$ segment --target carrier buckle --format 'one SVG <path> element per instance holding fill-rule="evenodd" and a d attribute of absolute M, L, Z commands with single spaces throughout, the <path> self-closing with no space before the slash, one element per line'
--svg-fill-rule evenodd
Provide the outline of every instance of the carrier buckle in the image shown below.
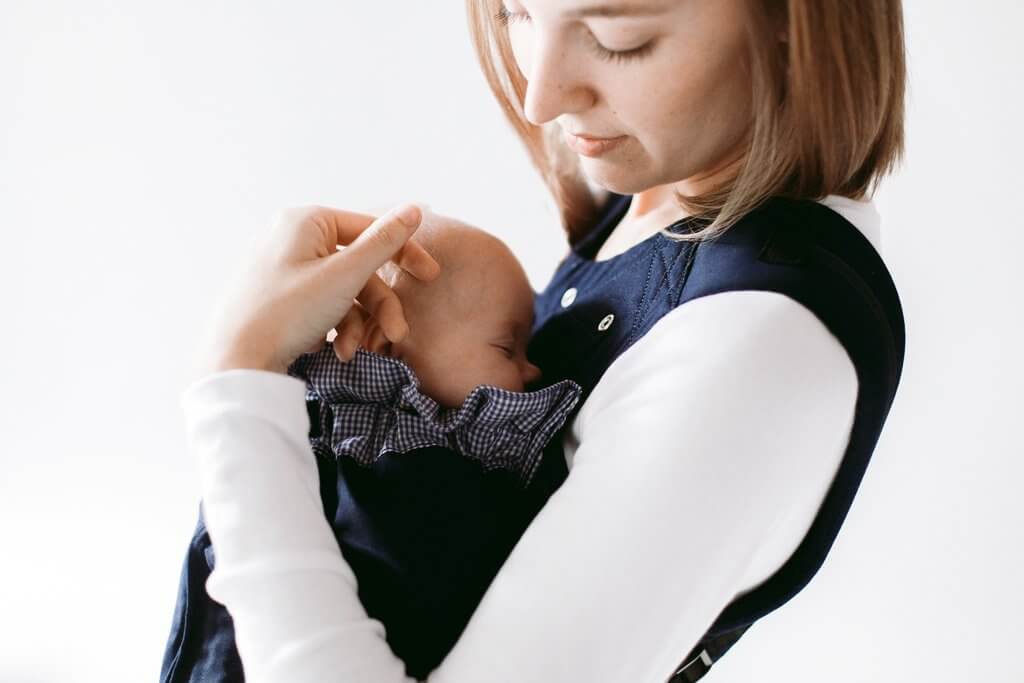
<path fill-rule="evenodd" d="M 667 683 L 694 683 L 705 675 L 711 668 L 713 661 L 705 648 L 700 653 L 691 660 L 685 663 L 677 670 L 673 674 Z"/>

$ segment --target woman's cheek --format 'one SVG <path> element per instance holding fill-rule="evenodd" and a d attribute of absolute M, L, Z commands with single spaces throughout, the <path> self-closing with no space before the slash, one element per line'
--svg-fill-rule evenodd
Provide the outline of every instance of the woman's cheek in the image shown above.
<path fill-rule="evenodd" d="M 530 38 L 523 27 L 510 27 L 508 33 L 513 54 L 516 64 L 524 78 L 528 78 L 531 70 Z"/>

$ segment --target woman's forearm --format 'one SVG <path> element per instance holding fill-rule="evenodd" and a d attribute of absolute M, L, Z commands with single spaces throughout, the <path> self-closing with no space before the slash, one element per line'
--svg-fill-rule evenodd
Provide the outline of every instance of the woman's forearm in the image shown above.
<path fill-rule="evenodd" d="M 182 395 L 189 447 L 198 464 L 206 523 L 218 561 L 207 583 L 209 595 L 226 606 L 234 621 L 237 647 L 249 681 L 412 681 L 404 675 L 404 663 L 389 650 L 382 623 L 368 616 L 358 597 L 355 576 L 341 554 L 321 508 L 317 469 L 308 439 L 309 421 L 304 402 L 305 384 L 292 376 L 252 369 L 235 369 L 214 373 L 190 385 Z"/>

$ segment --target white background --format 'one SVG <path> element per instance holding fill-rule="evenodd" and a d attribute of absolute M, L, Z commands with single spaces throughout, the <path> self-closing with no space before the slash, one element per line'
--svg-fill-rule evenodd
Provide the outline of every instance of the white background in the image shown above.
<path fill-rule="evenodd" d="M 536 290 L 543 287 L 565 248 L 551 202 L 484 84 L 469 43 L 462 2 L 56 2 L 0 3 L 0 467 L 0 682 L 155 681 L 171 620 L 181 562 L 197 515 L 197 479 L 185 448 L 178 396 L 190 379 L 192 354 L 215 297 L 282 207 L 315 203 L 365 211 L 411 199 L 485 227 L 506 240 L 521 258 Z M 909 334 L 902 385 L 855 504 L 825 565 L 808 587 L 787 605 L 758 623 L 709 675 L 708 682 L 1022 681 L 1022 536 L 1020 414 L 1024 222 L 1021 218 L 1022 4 L 1012 1 L 909 0 L 905 6 L 910 73 L 907 163 L 878 193 L 884 254 L 902 295 Z"/>

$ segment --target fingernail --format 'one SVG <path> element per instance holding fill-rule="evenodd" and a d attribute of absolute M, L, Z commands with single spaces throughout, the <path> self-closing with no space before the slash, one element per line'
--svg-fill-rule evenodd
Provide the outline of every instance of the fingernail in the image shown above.
<path fill-rule="evenodd" d="M 415 205 L 411 205 L 402 209 L 398 214 L 399 220 L 409 227 L 414 227 L 420 222 L 420 209 Z"/>

